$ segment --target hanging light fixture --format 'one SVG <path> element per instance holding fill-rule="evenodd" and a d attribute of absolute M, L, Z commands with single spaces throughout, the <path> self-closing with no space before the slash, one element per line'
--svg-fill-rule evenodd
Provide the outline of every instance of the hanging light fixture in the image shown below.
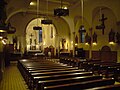
<path fill-rule="evenodd" d="M 56 9 L 54 9 L 54 16 L 68 16 L 69 14 L 69 9 L 65 8 L 63 8 L 63 5 L 62 0 L 61 1 L 61 7 Z"/>
<path fill-rule="evenodd" d="M 41 20 L 41 24 L 52 24 L 52 19 L 51 21 L 48 17 L 48 0 L 47 0 L 46 9 L 46 18 L 43 20 Z"/>
<path fill-rule="evenodd" d="M 35 26 L 34 25 L 33 30 L 42 30 L 42 27 L 38 26 L 39 18 L 39 2 L 40 4 L 39 0 L 37 0 L 37 15 L 36 13 L 37 21 L 37 26 Z"/>

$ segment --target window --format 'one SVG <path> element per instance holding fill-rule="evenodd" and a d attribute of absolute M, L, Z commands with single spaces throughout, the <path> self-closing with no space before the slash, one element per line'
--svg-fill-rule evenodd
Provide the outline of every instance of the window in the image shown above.
<path fill-rule="evenodd" d="M 86 31 L 83 25 L 81 25 L 79 31 L 80 39 L 80 43 L 84 43 L 85 41 L 85 33 Z"/>
<path fill-rule="evenodd" d="M 42 42 L 42 30 L 39 30 L 39 42 Z"/>
<path fill-rule="evenodd" d="M 84 43 L 85 41 L 85 33 L 83 32 L 81 32 L 81 43 Z"/>

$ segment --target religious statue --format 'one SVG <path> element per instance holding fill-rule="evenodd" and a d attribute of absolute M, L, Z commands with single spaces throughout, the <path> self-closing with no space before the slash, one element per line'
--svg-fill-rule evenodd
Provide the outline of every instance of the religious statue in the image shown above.
<path fill-rule="evenodd" d="M 17 43 L 18 39 L 16 35 L 15 37 L 14 35 L 13 40 L 14 49 L 17 50 Z"/>
<path fill-rule="evenodd" d="M 109 34 L 109 42 L 115 42 L 115 32 L 111 29 L 110 33 Z"/>
<path fill-rule="evenodd" d="M 85 37 L 85 42 L 90 44 L 91 42 L 91 38 L 88 34 L 88 32 Z"/>
<path fill-rule="evenodd" d="M 30 50 L 32 50 L 32 38 L 30 38 Z"/>
<path fill-rule="evenodd" d="M 66 49 L 65 48 L 66 39 L 62 38 L 62 49 Z"/>
<path fill-rule="evenodd" d="M 35 47 L 37 43 L 36 40 L 37 39 L 34 39 Z"/>
<path fill-rule="evenodd" d="M 93 38 L 93 42 L 96 42 L 97 44 L 97 35 L 94 31 Z"/>
<path fill-rule="evenodd" d="M 75 43 L 78 43 L 78 36 L 76 35 L 75 39 Z"/>
<path fill-rule="evenodd" d="M 116 35 L 116 43 L 120 44 L 120 33 L 117 32 Z"/>
<path fill-rule="evenodd" d="M 30 47 L 32 44 L 32 38 L 30 38 Z"/>

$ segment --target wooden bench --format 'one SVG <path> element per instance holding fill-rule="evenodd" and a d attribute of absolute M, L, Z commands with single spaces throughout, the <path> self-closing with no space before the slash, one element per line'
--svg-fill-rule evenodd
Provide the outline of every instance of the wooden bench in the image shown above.
<path fill-rule="evenodd" d="M 56 71 L 46 72 L 48 71 L 44 72 L 38 71 L 33 72 L 29 72 L 30 74 L 34 76 L 43 75 L 51 75 L 56 74 L 54 75 L 63 74 L 75 73 L 86 72 L 83 70 L 67 70 L 69 71 L 63 70 L 65 71 Z"/>
<path fill-rule="evenodd" d="M 46 61 L 43 60 L 39 62 L 37 61 L 35 61 L 35 62 L 31 60 L 32 61 L 22 62 L 24 61 L 19 62 L 18 66 L 21 71 L 22 74 L 23 72 L 23 76 L 29 88 L 33 90 L 35 89 L 38 90 L 55 90 L 57 87 L 57 90 L 67 90 L 71 88 L 73 88 L 70 90 L 74 90 L 72 89 L 76 88 L 75 90 L 81 87 L 87 88 L 84 86 L 87 86 L 86 85 L 91 88 L 95 86 L 110 85 L 114 83 L 114 80 L 112 79 L 102 79 L 102 76 L 98 75 L 93 75 L 93 73 L 91 71 L 89 72 L 84 71 L 84 69 L 77 70 L 77 69 L 72 67 L 61 64 L 51 62 L 46 60 Z M 110 81 L 109 82 L 109 83 L 106 82 Z M 90 85 L 94 84 L 93 85 L 93 86 Z M 97 84 L 98 82 L 98 85 Z"/>
<path fill-rule="evenodd" d="M 84 70 L 82 69 L 78 70 L 74 68 L 70 67 L 62 66 L 64 68 L 60 68 L 60 66 L 57 67 L 56 65 L 55 67 L 53 66 L 55 68 L 49 68 L 49 63 L 47 67 L 47 63 L 46 65 L 45 63 L 46 66 L 41 66 L 43 67 L 35 66 L 40 64 L 37 62 L 39 64 L 28 62 L 29 63 L 25 62 L 26 63 L 22 62 L 23 63 L 19 62 L 21 66 L 22 69 L 23 67 L 23 72 L 24 72 L 23 76 L 24 76 L 26 83 L 27 81 L 28 87 L 34 86 L 33 85 L 36 83 L 34 82 L 46 80 L 51 80 L 61 78 L 59 79 L 67 78 L 71 78 L 81 76 L 86 76 L 93 75 L 93 73 L 91 72 L 84 72 Z M 34 72 L 34 73 L 31 72 L 35 71 Z M 50 65 L 52 65 L 51 63 Z"/>
<path fill-rule="evenodd" d="M 105 77 L 108 77 L 109 78 L 112 75 L 112 76 L 115 76 L 116 75 L 116 72 L 115 71 L 117 71 L 118 68 L 120 68 L 120 63 L 115 63 L 115 62 L 100 62 L 98 61 L 98 62 L 92 62 L 92 61 L 91 62 L 86 61 L 81 64 L 81 68 L 84 68 L 86 71 L 92 71 L 95 74 L 96 72 L 97 74 L 102 74 L 105 75 Z M 113 75 L 112 74 L 113 74 Z M 118 75 L 118 74 L 117 74 Z"/>
<path fill-rule="evenodd" d="M 42 87 L 50 86 L 54 86 L 64 84 L 73 83 L 78 82 L 82 82 L 94 80 L 102 79 L 102 76 L 84 76 L 80 77 L 77 77 L 67 78 L 52 80 L 38 81 L 38 84 L 36 84 L 37 86 L 36 87 L 40 89 Z"/>
<path fill-rule="evenodd" d="M 29 82 L 28 86 L 32 86 L 33 88 L 33 85 L 37 85 L 38 81 L 42 81 L 51 80 L 63 79 L 68 78 L 80 77 L 85 76 L 91 76 L 94 74 L 91 72 L 82 72 L 80 73 L 76 73 L 62 74 L 56 75 L 52 74 L 48 76 L 47 77 L 47 73 L 45 76 L 41 75 L 42 76 L 38 75 L 38 76 L 31 75 L 31 77 L 30 77 L 28 82 Z"/>
<path fill-rule="evenodd" d="M 120 84 L 116 84 L 114 85 L 110 85 L 98 87 L 86 89 L 84 90 L 120 90 Z"/>
<path fill-rule="evenodd" d="M 93 87 L 104 86 L 109 85 L 113 85 L 115 82 L 115 80 L 110 78 L 108 79 L 101 79 L 88 81 L 80 82 L 70 83 L 66 84 L 62 84 L 53 86 L 49 86 L 43 87 L 40 89 L 36 89 L 39 90 L 81 90 Z M 91 90 L 92 90 L 92 89 L 91 88 Z"/>

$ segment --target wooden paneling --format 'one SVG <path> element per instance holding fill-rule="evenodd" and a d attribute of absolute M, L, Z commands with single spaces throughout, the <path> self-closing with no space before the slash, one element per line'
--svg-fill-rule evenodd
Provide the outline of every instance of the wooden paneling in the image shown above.
<path fill-rule="evenodd" d="M 117 51 L 92 51 L 92 59 L 95 59 L 107 62 L 117 62 Z"/>

